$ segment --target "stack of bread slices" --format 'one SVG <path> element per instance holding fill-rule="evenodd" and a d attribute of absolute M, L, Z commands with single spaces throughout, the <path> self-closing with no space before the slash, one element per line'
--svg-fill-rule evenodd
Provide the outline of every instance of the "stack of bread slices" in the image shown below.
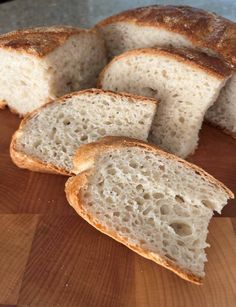
<path fill-rule="evenodd" d="M 234 194 L 220 182 L 196 166 L 181 159 L 193 154 L 198 144 L 198 136 L 204 119 L 220 127 L 232 136 L 236 136 L 236 114 L 235 110 L 236 82 L 236 26 L 233 22 L 203 10 L 182 6 L 162 6 L 156 5 L 123 12 L 102 21 L 89 30 L 65 26 L 44 27 L 20 30 L 0 36 L 0 107 L 7 106 L 24 118 L 12 139 L 10 151 L 13 160 L 17 166 L 31 170 L 72 176 L 66 184 L 66 197 L 80 216 L 102 232 L 107 234 L 141 255 L 162 265 L 189 281 L 200 284 L 204 276 L 205 250 L 208 225 L 214 210 L 220 213 L 229 198 L 233 198 Z"/>

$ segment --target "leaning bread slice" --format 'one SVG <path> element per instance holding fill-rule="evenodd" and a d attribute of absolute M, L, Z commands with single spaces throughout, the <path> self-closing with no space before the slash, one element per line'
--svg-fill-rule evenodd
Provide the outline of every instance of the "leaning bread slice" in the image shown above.
<path fill-rule="evenodd" d="M 98 86 L 107 90 L 124 91 L 157 98 L 161 100 L 151 130 L 150 140 L 164 149 L 184 158 L 195 151 L 198 143 L 198 135 L 201 128 L 205 113 L 210 106 L 214 103 L 221 89 L 232 72 L 223 62 L 216 58 L 208 56 L 199 52 L 183 48 L 148 48 L 128 51 L 114 58 L 104 69 L 99 78 L 99 82 Z"/>
<path fill-rule="evenodd" d="M 95 86 L 98 74 L 106 62 L 106 56 L 104 42 L 97 31 L 65 26 L 55 26 L 51 27 L 46 27 L 26 29 L 8 33 L 0 36 L 0 108 L 6 105 L 11 109 L 22 116 L 51 100 L 70 92 Z"/>
<path fill-rule="evenodd" d="M 111 137 L 107 137 L 98 142 L 81 146 L 74 158 L 74 172 L 80 174 L 72 177 L 67 181 L 65 191 L 68 200 L 80 216 L 99 230 L 125 245 L 139 254 L 171 270 L 183 278 L 197 284 L 201 283 L 204 276 L 204 264 L 206 257 L 204 249 L 209 246 L 206 242 L 208 224 L 215 209 L 219 213 L 229 198 L 233 198 L 233 194 L 221 183 L 199 168 L 170 154 L 166 153 L 151 145 L 134 139 Z"/>
<path fill-rule="evenodd" d="M 150 128 L 156 109 L 156 100 L 146 98 L 128 94 L 116 93 L 95 89 L 91 89 L 69 94 L 36 110 L 22 121 L 20 127 L 13 137 L 11 145 L 11 157 L 17 166 L 37 171 L 58 173 L 63 174 L 70 174 L 72 166 L 72 158 L 77 148 L 82 144 L 94 141 L 98 138 L 107 135 L 112 135 L 129 136 L 144 140 L 147 139 Z"/>

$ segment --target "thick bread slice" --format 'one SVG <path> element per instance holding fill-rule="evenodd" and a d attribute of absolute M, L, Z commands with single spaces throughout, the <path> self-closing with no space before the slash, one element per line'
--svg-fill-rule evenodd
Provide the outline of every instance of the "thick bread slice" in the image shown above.
<path fill-rule="evenodd" d="M 115 135 L 135 137 L 139 139 L 146 140 L 155 114 L 157 101 L 152 99 L 137 96 L 128 94 L 116 93 L 95 89 L 91 89 L 69 94 L 38 109 L 24 118 L 18 130 L 14 135 L 11 144 L 10 152 L 13 160 L 17 166 L 35 171 L 49 172 L 70 175 L 72 166 L 72 158 L 78 147 L 82 144 L 94 141 L 98 138 L 107 135 Z"/>
<path fill-rule="evenodd" d="M 200 9 L 187 6 L 153 5 L 154 6 L 143 7 L 119 13 L 100 22 L 96 26 L 102 34 L 106 42 L 110 58 L 114 56 L 130 49 L 151 47 L 156 46 L 161 47 L 171 45 L 177 47 L 183 47 L 194 48 L 223 59 L 235 70 L 233 78 L 228 81 L 225 87 L 220 94 L 216 104 L 212 106 L 206 117 L 209 122 L 220 127 L 233 136 L 236 137 L 236 43 L 236 23 L 210 12 Z"/>
<path fill-rule="evenodd" d="M 164 149 L 184 158 L 195 151 L 198 143 L 198 133 L 201 128 L 205 113 L 210 106 L 214 103 L 221 89 L 231 74 L 231 70 L 220 60 L 202 53 L 184 48 L 169 48 L 162 49 L 156 48 L 138 49 L 128 51 L 116 57 L 105 67 L 100 76 L 98 86 L 106 90 L 123 91 L 129 92 L 160 99 L 161 101 L 158 107 L 151 131 L 150 140 Z"/>
<path fill-rule="evenodd" d="M 22 116 L 51 100 L 70 92 L 95 86 L 98 74 L 104 66 L 106 62 L 106 53 L 103 39 L 96 30 L 89 30 L 65 26 L 56 26 L 52 27 L 47 27 L 26 29 L 8 33 L 0 36 L 0 101 L 3 101 L 12 110 Z"/>
<path fill-rule="evenodd" d="M 152 145 L 132 139 L 113 137 L 107 137 L 97 142 L 81 146 L 74 158 L 74 172 L 80 174 L 71 178 L 67 181 L 65 189 L 67 198 L 79 215 L 99 230 L 125 245 L 139 254 L 158 263 L 171 270 L 183 278 L 196 284 L 200 284 L 204 275 L 204 263 L 206 259 L 204 248 L 208 246 L 206 242 L 207 228 L 214 209 L 220 212 L 228 198 L 234 198 L 233 193 L 221 183 L 198 167 L 165 152 Z"/>

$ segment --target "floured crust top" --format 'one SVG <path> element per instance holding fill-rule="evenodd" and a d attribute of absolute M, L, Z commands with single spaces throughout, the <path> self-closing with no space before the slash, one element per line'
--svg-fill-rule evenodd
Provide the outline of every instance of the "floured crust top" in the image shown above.
<path fill-rule="evenodd" d="M 154 47 L 156 48 L 151 48 L 135 49 L 129 50 L 117 56 L 109 63 L 107 65 L 100 74 L 98 81 L 98 87 L 101 87 L 101 83 L 104 75 L 107 69 L 111 65 L 116 61 L 126 57 L 130 57 L 142 55 L 153 55 L 159 56 L 159 55 L 167 57 L 172 58 L 190 65 L 194 66 L 199 69 L 199 68 L 216 77 L 221 79 L 230 77 L 232 73 L 232 69 L 221 60 L 215 57 L 209 56 L 201 52 L 195 50 L 191 50 L 187 48 L 176 48 L 169 46 L 171 47 L 160 48 Z"/>
<path fill-rule="evenodd" d="M 0 36 L 0 48 L 10 49 L 18 51 L 23 52 L 37 56 L 42 57 L 49 53 L 55 49 L 63 44 L 70 36 L 82 33 L 95 32 L 94 30 L 88 30 L 75 27 L 65 26 L 53 26 L 51 27 L 43 27 L 23 29 L 7 33 Z"/>
<path fill-rule="evenodd" d="M 157 5 L 152 5 L 154 6 L 143 7 L 131 10 L 125 11 L 101 21 L 97 26 L 102 27 L 117 22 L 131 22 L 137 25 L 142 26 L 161 27 L 173 32 L 181 34 L 187 38 L 196 46 L 212 50 L 227 61 L 232 67 L 236 67 L 236 23 L 213 13 L 200 9 L 187 6 Z"/>
<path fill-rule="evenodd" d="M 77 174 L 82 171 L 84 171 L 92 167 L 97 155 L 105 151 L 112 149 L 118 149 L 124 147 L 137 147 L 142 148 L 160 156 L 162 156 L 168 159 L 173 160 L 184 165 L 185 167 L 190 169 L 202 177 L 207 181 L 216 186 L 226 193 L 229 198 L 234 198 L 234 194 L 222 183 L 209 174 L 199 167 L 184 160 L 172 154 L 166 152 L 160 149 L 156 146 L 139 140 L 125 137 L 118 137 L 114 136 L 110 137 L 109 136 L 100 139 L 96 142 L 84 145 L 83 144 L 74 156 L 73 164 L 74 166 L 73 173 Z"/>

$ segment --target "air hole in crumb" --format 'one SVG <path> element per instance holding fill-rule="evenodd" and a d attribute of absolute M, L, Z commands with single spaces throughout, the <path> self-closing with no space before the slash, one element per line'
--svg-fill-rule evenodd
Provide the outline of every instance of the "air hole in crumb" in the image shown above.
<path fill-rule="evenodd" d="M 111 168 L 110 170 L 109 168 L 107 172 L 109 173 L 107 174 L 114 175 L 116 174 L 116 170 Z"/>
<path fill-rule="evenodd" d="M 86 135 L 82 135 L 80 138 L 81 141 L 86 141 L 88 138 L 88 136 Z"/>
<path fill-rule="evenodd" d="M 136 198 L 136 201 L 138 205 L 142 206 L 144 204 L 144 200 L 141 198 Z"/>
<path fill-rule="evenodd" d="M 148 218 L 147 223 L 152 226 L 155 226 L 154 218 Z"/>
<path fill-rule="evenodd" d="M 162 70 L 162 75 L 164 78 L 168 78 L 168 75 L 166 70 Z"/>
<path fill-rule="evenodd" d="M 177 244 L 180 246 L 184 246 L 184 242 L 179 240 L 177 240 Z"/>
<path fill-rule="evenodd" d="M 143 199 L 147 199 L 145 200 L 150 199 L 150 194 L 149 193 L 145 193 L 143 197 L 145 198 Z"/>
<path fill-rule="evenodd" d="M 147 207 L 143 212 L 143 215 L 147 215 L 152 209 L 152 207 L 151 206 Z"/>
<path fill-rule="evenodd" d="M 41 145 L 42 141 L 40 140 L 38 140 L 34 142 L 33 146 L 36 148 L 40 145 Z"/>
<path fill-rule="evenodd" d="M 207 200 L 202 200 L 202 204 L 208 208 L 210 209 L 214 209 L 215 207 L 213 203 L 211 201 Z"/>
<path fill-rule="evenodd" d="M 136 162 L 132 161 L 129 163 L 130 167 L 131 167 L 135 169 L 139 166 L 138 165 Z"/>
<path fill-rule="evenodd" d="M 174 231 L 177 235 L 182 236 L 187 236 L 192 234 L 192 228 L 187 224 L 180 222 L 176 222 L 171 224 L 170 225 L 170 226 Z"/>
<path fill-rule="evenodd" d="M 168 246 L 168 241 L 167 240 L 163 240 L 163 245 L 164 247 Z"/>
<path fill-rule="evenodd" d="M 63 122 L 64 126 L 65 124 L 66 126 L 71 124 L 70 120 L 69 119 L 65 119 Z"/>
<path fill-rule="evenodd" d="M 143 185 L 140 184 L 136 186 L 136 190 L 139 191 L 143 189 Z"/>
<path fill-rule="evenodd" d="M 154 193 L 153 196 L 155 199 L 160 199 L 164 197 L 164 194 L 160 193 Z"/>
<path fill-rule="evenodd" d="M 193 246 L 198 246 L 200 242 L 200 240 L 198 239 L 193 242 Z"/>
<path fill-rule="evenodd" d="M 115 212 L 114 211 L 113 216 L 119 217 L 120 215 L 120 213 L 119 212 Z"/>
<path fill-rule="evenodd" d="M 176 194 L 175 199 L 178 203 L 184 203 L 184 199 L 179 195 L 177 195 Z"/>
<path fill-rule="evenodd" d="M 104 135 L 106 134 L 106 130 L 104 129 L 99 129 L 97 130 L 99 134 L 103 136 Z"/>
<path fill-rule="evenodd" d="M 179 117 L 179 121 L 180 123 L 184 123 L 185 119 L 183 117 Z"/>
<path fill-rule="evenodd" d="M 120 231 L 124 233 L 128 233 L 131 231 L 126 227 L 122 227 L 121 226 Z"/>
<path fill-rule="evenodd" d="M 165 166 L 163 165 L 159 165 L 159 169 L 163 171 L 165 170 Z"/>
<path fill-rule="evenodd" d="M 128 216 L 126 216 L 122 218 L 123 223 L 124 222 L 128 222 L 129 220 Z"/>
<path fill-rule="evenodd" d="M 133 208 L 130 206 L 126 206 L 125 209 L 130 212 L 131 211 L 133 211 Z"/>
<path fill-rule="evenodd" d="M 166 215 L 169 214 L 170 210 L 168 206 L 169 205 L 163 205 L 160 207 L 160 211 L 162 215 Z"/>

